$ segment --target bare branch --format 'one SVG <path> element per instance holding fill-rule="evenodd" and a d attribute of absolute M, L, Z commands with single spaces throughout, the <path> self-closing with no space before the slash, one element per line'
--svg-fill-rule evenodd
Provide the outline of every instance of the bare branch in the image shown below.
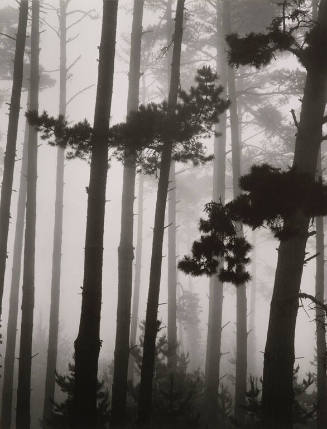
<path fill-rule="evenodd" d="M 79 55 L 67 68 L 67 70 L 66 68 L 67 73 L 74 67 L 81 58 L 81 55 Z"/>
<path fill-rule="evenodd" d="M 5 33 L 0 32 L 0 35 L 4 36 L 12 40 L 16 41 L 16 38 Z"/>
<path fill-rule="evenodd" d="M 80 90 L 71 97 L 70 98 L 67 102 L 66 105 L 67 106 L 75 99 L 81 94 L 83 93 L 94 86 L 94 84 L 87 86 Z"/>
<path fill-rule="evenodd" d="M 93 11 L 94 12 L 96 11 L 93 9 L 85 12 L 80 10 L 78 10 L 69 12 L 67 15 L 70 15 L 74 13 L 78 13 L 82 14 L 82 16 L 66 27 L 68 31 L 70 29 L 88 17 L 91 19 L 97 19 L 98 16 L 96 15 L 92 15 Z"/>
<path fill-rule="evenodd" d="M 294 123 L 297 129 L 298 127 L 299 129 L 299 126 L 296 116 L 294 109 L 291 109 L 291 113 L 293 118 Z"/>

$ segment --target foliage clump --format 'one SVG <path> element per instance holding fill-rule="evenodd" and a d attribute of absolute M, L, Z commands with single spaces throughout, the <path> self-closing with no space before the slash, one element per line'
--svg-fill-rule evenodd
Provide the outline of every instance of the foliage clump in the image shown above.
<path fill-rule="evenodd" d="M 70 423 L 72 414 L 73 398 L 75 378 L 75 367 L 73 364 L 69 364 L 69 372 L 65 375 L 56 374 L 56 382 L 62 393 L 66 394 L 66 399 L 60 403 L 53 402 L 51 414 L 49 418 L 46 422 L 42 422 L 42 427 L 45 429 L 68 429 L 71 427 Z M 109 392 L 103 381 L 98 381 L 97 390 L 97 417 L 98 419 L 96 429 L 104 429 L 107 427 L 109 420 Z"/>
<path fill-rule="evenodd" d="M 166 144 L 173 144 L 173 159 L 180 162 L 186 162 L 190 160 L 196 165 L 212 160 L 212 156 L 207 156 L 202 139 L 210 136 L 213 131 L 214 124 L 218 122 L 219 115 L 227 109 L 229 102 L 221 97 L 223 90 L 222 86 L 217 86 L 217 75 L 208 67 L 204 67 L 198 70 L 195 79 L 197 85 L 191 87 L 189 91 L 179 90 L 178 101 L 175 110 L 171 112 L 166 101 L 157 104 L 153 103 L 140 106 L 138 110 L 129 114 L 126 122 L 112 126 L 109 131 L 109 135 L 104 137 L 117 158 L 123 161 L 127 151 L 137 154 L 140 167 L 147 173 L 152 174 L 156 171 L 159 165 L 161 152 Z M 52 117 L 46 112 L 39 116 L 34 112 L 27 112 L 26 116 L 30 124 L 37 127 L 41 134 L 42 139 L 48 140 L 50 144 L 56 144 L 67 149 L 67 158 L 89 159 L 90 153 L 92 149 L 91 145 L 93 130 L 89 123 L 85 120 L 72 126 L 61 116 L 57 118 Z"/>
<path fill-rule="evenodd" d="M 251 247 L 240 231 L 240 224 L 248 225 L 253 229 L 264 226 L 270 229 L 276 238 L 280 240 L 287 240 L 298 233 L 296 222 L 290 222 L 299 212 L 310 218 L 327 214 L 327 186 L 320 181 L 316 181 L 308 174 L 298 172 L 295 167 L 284 172 L 267 164 L 258 166 L 254 165 L 248 174 L 241 177 L 239 183 L 242 193 L 235 199 L 225 205 L 212 202 L 206 205 L 204 210 L 207 215 L 207 219 L 200 219 L 199 229 L 202 234 L 199 240 L 194 242 L 192 248 L 192 256 L 186 256 L 179 263 L 179 268 L 186 273 L 194 276 L 218 274 L 221 281 L 231 283 L 237 286 L 249 281 L 250 276 L 245 267 L 249 262 L 248 254 Z"/>
<path fill-rule="evenodd" d="M 246 240 L 240 233 L 240 225 L 234 222 L 229 213 L 228 206 L 219 203 L 211 202 L 205 206 L 204 210 L 207 215 L 207 219 L 200 219 L 200 223 L 199 228 L 202 234 L 199 240 L 194 242 L 192 248 L 192 256 L 186 256 L 179 263 L 179 268 L 186 273 L 195 276 L 199 276 L 205 274 L 209 276 L 218 273 L 220 280 L 224 282 L 230 282 L 237 286 L 243 284 L 249 280 L 251 275 L 244 268 L 250 261 L 248 254 L 251 249 L 251 245 Z M 225 260 L 225 266 L 221 266 L 221 260 Z"/>
<path fill-rule="evenodd" d="M 249 33 L 244 38 L 235 33 L 228 35 L 226 39 L 230 47 L 229 56 L 230 63 L 237 66 L 244 65 L 251 65 L 257 68 L 268 65 L 274 58 L 277 52 L 290 52 L 296 55 L 299 60 L 304 67 L 325 70 L 327 66 L 327 62 L 324 56 L 320 55 L 321 51 L 327 48 L 327 42 L 324 29 L 325 23 L 321 22 L 313 22 L 310 11 L 304 0 L 291 0 L 281 2 L 281 11 L 280 16 L 275 17 L 265 33 Z"/>

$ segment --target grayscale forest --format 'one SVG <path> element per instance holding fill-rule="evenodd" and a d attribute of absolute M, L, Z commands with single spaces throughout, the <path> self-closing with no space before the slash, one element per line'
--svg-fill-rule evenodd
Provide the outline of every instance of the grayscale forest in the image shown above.
<path fill-rule="evenodd" d="M 0 0 L 0 324 L 0 429 L 327 429 L 327 283 L 325 233 L 327 210 L 326 158 L 327 120 L 327 0 Z"/>

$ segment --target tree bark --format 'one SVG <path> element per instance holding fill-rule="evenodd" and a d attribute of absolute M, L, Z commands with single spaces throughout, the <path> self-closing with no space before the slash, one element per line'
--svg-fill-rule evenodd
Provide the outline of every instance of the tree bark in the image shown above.
<path fill-rule="evenodd" d="M 257 288 L 257 258 L 256 245 L 257 247 L 256 233 L 254 230 L 252 236 L 253 238 L 252 243 L 251 268 L 251 273 L 250 298 L 249 328 L 248 341 L 248 352 L 249 374 L 254 377 L 258 376 L 257 359 L 256 332 L 256 310 Z"/>
<path fill-rule="evenodd" d="M 246 396 L 247 360 L 247 308 L 246 285 L 244 284 L 237 287 L 236 292 L 237 301 L 236 306 L 237 311 L 236 320 L 236 373 L 235 396 L 235 417 L 238 422 L 242 423 L 244 416 L 244 407 Z M 232 149 L 233 190 L 234 199 L 240 194 L 239 181 L 241 174 L 241 143 L 240 136 L 239 119 L 237 101 L 235 71 L 231 66 L 228 72 L 228 90 L 229 98 L 231 102 L 230 109 L 231 137 Z M 224 1 L 224 18 L 225 34 L 231 34 L 231 24 L 230 1 Z M 243 230 L 242 225 L 238 225 L 238 235 L 243 236 Z"/>
<path fill-rule="evenodd" d="M 130 339 L 130 348 L 136 347 L 137 339 L 138 318 L 139 310 L 139 301 L 141 278 L 141 268 L 143 240 L 143 209 L 144 177 L 141 172 L 139 176 L 138 201 L 138 209 L 137 214 L 138 218 L 137 229 L 136 252 L 135 265 L 135 271 L 134 288 L 132 308 L 131 324 Z M 128 380 L 133 383 L 134 375 L 134 370 L 135 362 L 132 354 L 130 354 L 129 359 Z"/>
<path fill-rule="evenodd" d="M 177 331 L 176 308 L 176 301 L 177 297 L 176 293 L 177 281 L 176 250 L 176 191 L 175 168 L 175 164 L 173 160 L 171 163 L 169 180 L 168 215 L 168 284 L 168 315 L 167 332 L 168 348 L 167 361 L 169 369 L 172 374 L 175 372 L 177 363 Z M 168 0 L 166 10 L 166 30 L 167 46 L 170 45 L 173 34 L 172 5 L 172 0 Z M 167 88 L 169 88 L 170 81 L 172 56 L 170 48 L 167 53 Z"/>
<path fill-rule="evenodd" d="M 114 369 L 112 395 L 112 404 L 111 423 L 114 425 L 120 424 L 124 421 L 126 410 L 127 386 L 128 373 L 130 321 L 132 290 L 133 258 L 134 258 L 133 237 L 133 232 L 134 216 L 133 211 L 135 195 L 135 189 L 136 167 L 137 155 L 135 150 L 130 149 L 126 149 L 124 159 L 121 222 L 121 229 L 120 242 L 118 252 L 118 296 L 115 353 L 114 354 Z M 130 68 L 129 71 L 129 87 L 127 108 L 128 114 L 138 109 L 139 99 L 139 89 L 143 12 L 144 0 L 134 0 L 133 18 L 131 38 Z"/>
<path fill-rule="evenodd" d="M 264 360 L 263 389 L 263 415 L 265 428 L 293 428 L 292 415 L 294 395 L 293 388 L 294 344 L 295 331 L 298 308 L 298 297 L 301 281 L 308 230 L 309 220 L 302 212 L 298 212 L 291 218 L 287 220 L 287 224 L 297 228 L 298 232 L 296 236 L 281 242 L 278 251 L 278 257 L 273 294 L 270 310 L 270 314 Z M 326 101 L 326 72 L 323 68 L 312 63 L 307 66 L 307 75 L 296 139 L 293 166 L 300 172 L 306 173 L 314 179 L 316 171 L 317 159 L 322 137 L 322 125 Z M 320 43 L 325 43 L 327 35 L 327 1 L 321 0 L 318 18 L 319 34 L 322 39 Z"/>
<path fill-rule="evenodd" d="M 167 357 L 168 361 L 168 367 L 172 374 L 176 371 L 177 359 L 177 324 L 176 313 L 177 309 L 176 302 L 177 297 L 176 292 L 177 285 L 176 242 L 176 190 L 175 167 L 175 162 L 172 160 L 170 170 L 169 183 L 168 212 L 168 290 L 168 327 L 167 331 L 168 337 L 168 353 Z"/>
<path fill-rule="evenodd" d="M 220 372 L 221 342 L 222 326 L 223 296 L 223 283 L 219 280 L 218 276 L 211 276 L 209 286 L 209 301 L 208 324 L 205 379 L 205 403 L 207 424 L 209 429 L 217 426 L 218 417 L 218 395 Z M 217 202 L 221 201 L 224 205 L 225 199 L 226 142 L 226 112 L 220 116 L 220 121 L 216 128 L 216 132 L 221 135 L 215 137 L 214 146 L 213 183 L 213 200 Z M 226 90 L 227 84 L 226 61 L 224 35 L 222 25 L 221 4 L 220 0 L 216 0 L 217 49 L 217 69 L 221 83 Z"/>
<path fill-rule="evenodd" d="M 88 190 L 88 202 L 85 247 L 84 276 L 82 298 L 82 304 L 78 336 L 75 342 L 75 381 L 72 414 L 72 426 L 76 429 L 88 429 L 95 428 L 97 424 L 97 382 L 98 360 L 101 344 L 99 336 L 101 312 L 102 286 L 103 242 L 107 174 L 108 164 L 108 140 L 113 82 L 117 18 L 118 0 L 107 1 L 103 0 L 103 15 L 101 41 L 99 51 L 99 62 L 97 91 L 92 139 L 91 143 L 92 147 L 90 179 Z"/>
<path fill-rule="evenodd" d="M 158 329 L 158 320 L 157 320 L 160 286 L 162 259 L 162 248 L 163 244 L 165 212 L 169 181 L 169 176 L 172 152 L 172 142 L 165 142 L 162 152 L 155 214 L 150 272 L 150 277 L 145 327 L 143 355 L 141 374 L 140 394 L 138 408 L 138 419 L 141 424 L 149 421 L 151 415 L 152 401 L 152 384 L 154 371 L 155 353 L 155 346 Z M 172 112 L 177 102 L 178 89 L 180 73 L 180 63 L 183 28 L 184 4 L 186 0 L 178 0 L 177 5 L 175 24 L 173 55 L 171 72 L 170 87 L 168 102 L 168 111 Z"/>
<path fill-rule="evenodd" d="M 22 310 L 21 329 L 17 397 L 16 422 L 17 429 L 30 429 L 30 403 L 31 381 L 32 349 L 33 324 L 34 304 L 35 274 L 35 252 L 36 206 L 37 166 L 37 146 L 38 134 L 35 127 L 29 126 L 27 174 L 26 218 L 24 257 L 23 286 L 22 291 Z M 39 85 L 39 23 L 40 5 L 39 0 L 32 0 L 31 57 L 30 94 L 30 110 L 38 112 Z"/>
<path fill-rule="evenodd" d="M 60 289 L 61 263 L 62 241 L 63 215 L 64 177 L 64 166 L 65 152 L 63 148 L 58 145 L 57 150 L 56 186 L 54 232 L 53 237 L 52 270 L 51 293 L 49 327 L 49 332 L 47 356 L 47 363 L 43 412 L 43 420 L 45 424 L 50 415 L 55 392 L 55 374 L 57 358 L 59 319 Z M 59 110 L 59 114 L 65 117 L 66 113 L 67 61 L 66 55 L 67 33 L 66 23 L 67 19 L 67 8 L 68 4 L 66 0 L 60 0 L 59 21 L 60 47 L 60 77 Z"/>
<path fill-rule="evenodd" d="M 29 129 L 28 123 L 26 120 L 24 138 L 19 190 L 17 208 L 15 232 L 13 258 L 11 285 L 9 303 L 9 312 L 6 339 L 6 347 L 4 363 L 4 372 L 2 394 L 1 414 L 0 427 L 4 429 L 10 429 L 12 418 L 12 409 L 13 385 L 15 361 L 16 340 L 19 297 L 19 290 L 21 274 L 22 255 L 24 232 L 25 210 L 27 186 L 26 175 L 27 177 L 27 157 Z"/>
<path fill-rule="evenodd" d="M 8 230 L 9 230 L 10 212 L 13 178 L 15 162 L 17 134 L 23 76 L 24 58 L 28 12 L 28 0 L 21 0 L 19 8 L 19 18 L 14 62 L 13 81 L 10 105 L 6 149 L 4 160 L 3 180 L 1 190 L 0 215 L 0 317 L 2 313 L 2 302 L 7 254 Z"/>
<path fill-rule="evenodd" d="M 326 367 L 326 330 L 325 323 L 326 323 L 324 310 L 316 306 L 316 337 L 317 359 L 317 429 L 322 429 L 327 427 L 327 400 Z M 320 302 L 324 302 L 324 231 L 323 218 L 319 216 L 316 220 L 316 251 L 317 255 L 316 262 L 316 289 L 315 296 Z M 321 167 L 321 157 L 319 156 L 318 162 Z"/>

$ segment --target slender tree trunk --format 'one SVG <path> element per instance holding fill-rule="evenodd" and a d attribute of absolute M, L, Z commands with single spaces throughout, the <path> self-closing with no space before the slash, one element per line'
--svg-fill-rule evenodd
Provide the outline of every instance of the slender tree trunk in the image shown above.
<path fill-rule="evenodd" d="M 327 401 L 326 368 L 326 330 L 325 323 L 326 323 L 324 310 L 316 306 L 316 337 L 317 359 L 317 428 L 322 429 L 327 427 Z M 324 302 L 324 251 L 324 231 L 323 218 L 319 216 L 316 220 L 316 251 L 317 255 L 316 262 L 316 287 L 315 296 L 320 302 Z M 319 175 L 321 178 L 321 154 L 319 153 L 318 165 Z"/>
<path fill-rule="evenodd" d="M 139 176 L 138 199 L 138 206 L 137 217 L 138 221 L 137 226 L 136 254 L 135 263 L 135 271 L 134 288 L 132 308 L 131 324 L 130 341 L 130 348 L 135 347 L 137 340 L 138 317 L 139 311 L 139 297 L 140 293 L 141 273 L 141 268 L 143 240 L 143 204 L 144 182 L 144 177 L 141 172 Z M 131 353 L 129 359 L 128 380 L 133 383 L 135 361 Z"/>
<path fill-rule="evenodd" d="M 85 248 L 84 275 L 82 298 L 82 304 L 78 336 L 75 342 L 75 381 L 72 414 L 72 426 L 76 429 L 88 429 L 95 428 L 97 424 L 97 382 L 98 360 L 101 344 L 99 336 L 101 312 L 102 286 L 103 242 L 107 174 L 108 164 L 108 140 L 113 82 L 116 35 L 118 0 L 107 1 L 103 0 L 103 16 L 101 40 L 99 54 L 98 81 L 92 141 L 92 149 L 90 175 L 90 180 L 88 190 L 88 203 Z"/>
<path fill-rule="evenodd" d="M 219 280 L 218 276 L 211 276 L 209 286 L 209 302 L 208 325 L 205 380 L 205 400 L 206 416 L 208 428 L 216 427 L 218 416 L 218 394 L 220 370 L 221 344 L 223 300 L 223 283 Z M 214 148 L 213 194 L 213 200 L 217 202 L 221 201 L 224 205 L 225 198 L 226 140 L 226 112 L 220 116 L 220 122 L 216 127 L 216 132 L 221 135 L 215 137 Z M 221 83 L 225 89 L 227 85 L 226 65 L 224 35 L 222 27 L 221 2 L 217 0 L 216 5 L 217 33 L 217 70 L 219 74 Z"/>
<path fill-rule="evenodd" d="M 236 373 L 235 396 L 235 415 L 237 422 L 242 423 L 244 416 L 244 407 L 246 396 L 247 360 L 247 308 L 246 285 L 244 284 L 237 287 L 236 292 L 237 300 L 236 309 L 237 307 L 236 328 Z M 240 194 L 239 181 L 241 173 L 241 144 L 240 137 L 239 118 L 237 106 L 236 82 L 234 69 L 230 67 L 228 73 L 228 92 L 231 103 L 230 108 L 231 136 L 232 148 L 233 189 L 234 199 Z M 224 20 L 225 34 L 231 34 L 231 23 L 230 0 L 224 1 L 224 13 L 223 11 Z M 243 236 L 243 230 L 242 225 L 238 225 L 238 234 Z"/>
<path fill-rule="evenodd" d="M 38 134 L 35 127 L 30 126 L 29 129 L 27 175 L 26 218 L 24 257 L 23 286 L 22 291 L 22 312 L 21 329 L 17 395 L 16 426 L 17 429 L 30 429 L 30 404 L 31 382 L 32 348 L 33 325 L 34 303 L 35 275 L 35 252 L 36 206 L 37 166 L 37 144 Z M 31 42 L 31 64 L 30 87 L 30 110 L 38 112 L 39 85 L 39 23 L 40 5 L 39 0 L 32 0 L 32 19 Z"/>
<path fill-rule="evenodd" d="M 155 346 L 158 329 L 158 320 L 157 320 L 160 286 L 162 259 L 162 251 L 164 231 L 164 224 L 166 203 L 169 183 L 169 176 L 172 152 L 172 142 L 166 142 L 162 151 L 159 182 L 158 186 L 154 225 L 149 287 L 145 327 L 143 355 L 141 374 L 140 395 L 139 399 L 138 418 L 140 423 L 144 423 L 149 421 L 151 415 L 152 401 L 152 384 L 154 371 L 155 353 Z M 186 0 L 178 0 L 177 5 L 175 24 L 173 56 L 172 62 L 168 108 L 171 113 L 177 102 L 178 89 L 180 73 L 180 63 L 183 28 L 184 4 Z"/>
<path fill-rule="evenodd" d="M 4 160 L 4 165 L 3 178 L 1 190 L 0 215 L 0 317 L 2 313 L 2 302 L 7 254 L 7 246 L 10 215 L 10 211 L 12 188 L 16 149 L 17 133 L 20 108 L 21 93 L 23 76 L 24 58 L 28 12 L 28 0 L 21 0 L 19 10 L 19 17 L 14 64 L 13 81 L 10 106 L 6 148 Z"/>
<path fill-rule="evenodd" d="M 51 297 L 50 307 L 49 332 L 47 358 L 47 363 L 43 412 L 43 420 L 45 424 L 50 415 L 55 392 L 55 374 L 57 358 L 59 319 L 60 289 L 61 263 L 62 241 L 63 215 L 64 177 L 64 166 L 65 152 L 63 148 L 58 145 L 57 152 L 56 185 L 55 210 L 55 215 L 53 241 L 52 266 Z M 67 63 L 66 54 L 67 35 L 66 28 L 67 0 L 60 0 L 59 30 L 60 34 L 60 82 L 59 105 L 59 114 L 65 117 L 66 112 Z"/>
<path fill-rule="evenodd" d="M 173 373 L 175 372 L 177 363 L 177 331 L 176 308 L 176 296 L 177 276 L 176 253 L 176 191 L 175 168 L 175 164 L 172 160 L 170 169 L 168 197 L 168 282 L 168 318 L 167 329 L 168 351 L 167 357 L 169 370 Z M 167 30 L 166 39 L 167 46 L 170 45 L 173 34 L 172 5 L 172 0 L 168 0 L 166 10 Z M 168 87 L 169 89 L 170 80 L 172 56 L 170 48 L 167 53 L 167 78 Z"/>
<path fill-rule="evenodd" d="M 14 246 L 12 272 L 11 285 L 9 303 L 9 313 L 7 329 L 3 384 L 0 427 L 4 429 L 10 429 L 11 425 L 12 415 L 13 382 L 15 361 L 16 339 L 19 298 L 19 290 L 21 274 L 22 250 L 23 246 L 25 211 L 27 184 L 26 178 L 27 174 L 27 158 L 29 127 L 26 120 L 25 130 L 20 178 L 19 192 L 17 206 Z"/>
<path fill-rule="evenodd" d="M 112 408 L 111 421 L 113 425 L 121 424 L 125 417 L 126 409 L 127 387 L 129 352 L 130 317 L 131 309 L 133 262 L 134 253 L 133 242 L 133 232 L 134 216 L 133 211 L 135 195 L 136 160 L 136 150 L 126 149 L 124 159 L 123 187 L 122 194 L 121 229 L 120 242 L 118 252 L 118 298 L 117 313 L 116 336 L 114 360 L 114 369 L 112 395 Z M 139 99 L 139 89 L 142 33 L 143 10 L 144 0 L 134 0 L 133 21 L 132 25 L 130 63 L 129 76 L 129 88 L 127 109 L 129 114 L 138 109 Z"/>
<path fill-rule="evenodd" d="M 177 292 L 176 289 L 177 285 L 176 242 L 176 189 L 175 166 L 175 162 L 172 160 L 170 170 L 169 184 L 168 211 L 168 288 L 168 327 L 167 331 L 168 335 L 168 366 L 172 374 L 175 372 L 177 363 L 177 330 L 176 307 Z"/>
<path fill-rule="evenodd" d="M 316 338 L 317 360 L 317 429 L 322 429 L 327 427 L 327 390 L 326 367 L 326 325 L 325 311 L 316 306 Z M 316 220 L 316 251 L 317 255 L 316 262 L 316 285 L 315 296 L 320 302 L 324 302 L 325 266 L 324 259 L 325 255 L 324 242 L 324 224 L 323 217 L 318 217 Z M 318 154 L 317 171 L 318 180 L 322 180 L 322 168 L 321 149 Z M 318 14 L 318 0 L 312 0 L 312 15 L 314 20 L 317 20 Z"/>
<path fill-rule="evenodd" d="M 257 268 L 256 237 L 256 233 L 254 230 L 252 236 L 253 237 L 252 244 L 253 248 L 251 258 L 251 265 L 252 269 L 251 276 L 252 277 L 250 289 L 250 305 L 249 324 L 248 347 L 248 352 L 249 374 L 255 377 L 258 375 L 257 361 L 256 334 L 256 310 L 257 288 L 257 273 L 256 275 Z"/>
<path fill-rule="evenodd" d="M 263 415 L 265 428 L 279 428 L 284 429 L 293 427 L 292 416 L 294 395 L 293 388 L 294 344 L 295 331 L 298 308 L 298 295 L 301 282 L 308 230 L 309 220 L 302 212 L 298 212 L 291 218 L 287 220 L 287 224 L 297 228 L 298 232 L 296 236 L 281 242 L 278 251 L 278 258 L 273 295 L 270 310 L 270 315 L 264 359 L 263 390 Z M 318 154 L 322 137 L 322 125 L 326 101 L 326 69 L 311 63 L 307 68 L 307 75 L 295 145 L 295 151 L 293 164 L 297 171 L 309 174 L 313 178 L 315 177 Z M 315 43 L 325 43 L 327 35 L 327 1 L 321 0 L 318 18 L 318 35 L 322 39 Z"/>

